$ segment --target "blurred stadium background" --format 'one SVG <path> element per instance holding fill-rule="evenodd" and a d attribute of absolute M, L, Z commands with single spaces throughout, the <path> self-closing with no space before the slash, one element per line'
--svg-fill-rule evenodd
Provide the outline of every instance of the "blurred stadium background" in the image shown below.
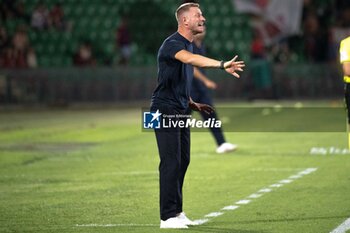
<path fill-rule="evenodd" d="M 148 100 L 156 83 L 156 57 L 158 49 L 163 40 L 178 28 L 173 13 L 182 1 L 178 0 L 79 0 L 2 0 L 0 4 L 1 11 L 0 42 L 0 104 L 25 104 L 62 105 L 85 102 L 116 102 Z M 350 34 L 350 2 L 346 0 L 300 0 L 296 1 L 240 0 L 200 0 L 201 8 L 207 20 L 207 36 L 205 41 L 209 56 L 219 59 L 229 59 L 236 53 L 248 64 L 241 80 L 230 79 L 224 72 L 209 70 L 209 76 L 219 83 L 219 91 L 213 93 L 217 99 L 231 100 L 236 99 L 327 99 L 342 98 L 343 89 L 341 69 L 338 60 L 338 48 L 340 40 Z M 126 45 L 126 58 L 121 51 L 121 45 Z"/>

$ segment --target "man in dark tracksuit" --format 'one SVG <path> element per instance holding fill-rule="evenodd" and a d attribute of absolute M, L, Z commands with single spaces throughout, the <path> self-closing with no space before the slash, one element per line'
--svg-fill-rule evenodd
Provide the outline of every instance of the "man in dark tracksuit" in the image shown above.
<path fill-rule="evenodd" d="M 205 19 L 202 14 L 198 4 L 190 3 L 180 5 L 176 12 L 176 18 L 178 22 L 178 31 L 166 39 L 161 46 L 158 52 L 158 84 L 152 96 L 151 105 L 151 111 L 154 112 L 158 111 L 164 115 L 185 115 L 188 108 L 197 111 L 211 112 L 212 108 L 208 105 L 193 102 L 190 96 L 191 83 L 193 76 L 193 66 L 213 68 L 220 68 L 233 75 L 239 77 L 236 71 L 243 71 L 244 62 L 240 61 L 236 61 L 236 57 L 229 61 L 225 62 L 212 59 L 192 53 L 193 49 L 192 43 L 194 35 L 203 31 Z M 190 132 L 189 128 L 174 127 L 172 128 L 161 128 L 155 130 L 160 160 L 159 170 L 160 178 L 160 208 L 161 228 L 187 228 L 187 225 L 195 225 L 195 223 L 189 220 L 183 212 L 182 200 L 182 188 L 186 171 L 190 160 Z"/>
<path fill-rule="evenodd" d="M 216 89 L 217 86 L 216 83 L 209 79 L 206 75 L 206 71 L 202 68 L 194 67 L 194 78 L 192 82 L 191 93 L 191 97 L 193 101 L 207 104 L 213 107 L 213 102 L 210 92 L 209 94 L 209 89 Z M 237 149 L 237 145 L 226 142 L 223 132 L 221 128 L 214 128 L 213 126 L 210 130 L 214 138 L 217 145 L 216 152 L 220 154 L 233 151 Z M 205 46 L 203 42 L 205 35 L 205 31 L 194 36 L 193 51 L 194 54 L 199 54 L 205 56 L 206 52 Z M 219 119 L 215 111 L 211 112 L 213 113 L 207 114 L 201 113 L 203 120 L 211 119 Z"/>

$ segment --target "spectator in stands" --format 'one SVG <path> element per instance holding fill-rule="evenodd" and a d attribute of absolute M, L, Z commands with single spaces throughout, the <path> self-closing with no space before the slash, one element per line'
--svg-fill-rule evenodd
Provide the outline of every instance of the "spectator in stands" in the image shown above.
<path fill-rule="evenodd" d="M 11 39 L 7 46 L 3 47 L 0 57 L 0 67 L 9 68 L 19 68 L 36 67 L 37 65 L 35 53 L 34 49 L 30 47 L 30 45 L 27 33 L 25 26 L 21 25 L 17 29 L 14 35 Z"/>
<path fill-rule="evenodd" d="M 350 27 L 350 1 L 348 0 L 336 0 L 335 3 L 336 10 L 335 8 L 336 25 L 339 27 Z"/>
<path fill-rule="evenodd" d="M 22 26 L 19 26 L 14 35 L 12 39 L 13 57 L 15 61 L 15 67 L 20 68 L 24 68 L 28 66 L 27 61 L 27 54 L 29 47 L 29 40 L 25 26 L 21 25 Z"/>
<path fill-rule="evenodd" d="M 2 26 L 0 26 L 0 51 L 1 51 L 5 48 L 9 46 L 10 39 L 9 39 L 6 28 Z"/>
<path fill-rule="evenodd" d="M 284 38 L 286 39 L 282 39 L 276 43 L 272 45 L 269 49 L 269 51 L 270 55 L 269 55 L 274 63 L 280 63 L 285 64 L 289 62 L 290 60 L 291 54 L 292 52 L 290 46 L 288 42 L 288 38 Z"/>
<path fill-rule="evenodd" d="M 29 39 L 27 34 L 26 29 L 24 25 L 20 25 L 22 26 L 19 26 L 14 35 L 12 39 L 12 44 L 15 51 L 27 51 L 27 50 L 29 46 Z"/>
<path fill-rule="evenodd" d="M 27 24 L 28 23 L 30 22 L 30 15 L 26 12 L 25 5 L 23 2 L 24 1 L 19 1 L 18 3 L 17 1 L 16 8 L 16 17 L 21 18 L 23 18 Z"/>
<path fill-rule="evenodd" d="M 86 42 L 85 42 L 80 45 L 79 49 L 76 54 L 75 54 L 73 59 L 74 65 L 79 66 L 95 66 L 96 64 L 96 60 L 93 55 L 90 43 Z"/>
<path fill-rule="evenodd" d="M 342 10 L 342 13 L 339 21 L 339 25 L 340 27 L 349 28 L 350 26 L 350 6 L 348 6 L 348 7 Z"/>
<path fill-rule="evenodd" d="M 56 3 L 52 9 L 51 8 L 50 15 L 50 22 L 51 26 L 59 30 L 65 30 L 66 28 L 66 23 L 64 17 L 64 12 L 62 7 L 60 3 Z"/>
<path fill-rule="evenodd" d="M 272 98 L 272 86 L 271 71 L 269 62 L 267 58 L 266 53 L 264 42 L 260 32 L 257 28 L 254 32 L 253 40 L 251 46 L 251 71 L 254 91 L 250 92 L 254 95 L 249 98 Z"/>
<path fill-rule="evenodd" d="M 116 32 L 117 46 L 119 48 L 120 54 L 121 58 L 120 56 L 119 64 L 125 65 L 128 64 L 131 56 L 131 38 L 129 30 L 128 22 L 128 18 L 125 16 L 124 16 Z"/>
<path fill-rule="evenodd" d="M 37 59 L 35 51 L 31 46 L 28 50 L 27 55 L 27 64 L 29 68 L 37 68 Z"/>
<path fill-rule="evenodd" d="M 0 67 L 5 68 L 11 68 L 15 67 L 15 62 L 13 50 L 12 45 L 12 41 L 10 37 L 8 35 L 5 27 L 0 27 Z"/>
<path fill-rule="evenodd" d="M 311 62 L 322 62 L 327 61 L 328 57 L 328 36 L 327 32 L 325 28 L 321 28 L 320 25 L 319 21 L 316 15 L 311 13 L 310 14 L 306 16 L 304 23 L 304 41 L 305 45 L 304 52 L 305 50 L 306 59 Z"/>
<path fill-rule="evenodd" d="M 25 51 L 21 51 L 17 50 L 17 51 L 12 47 L 8 47 L 3 50 L 1 55 L 0 58 L 0 67 L 7 68 L 26 68 L 27 66 L 27 60 Z"/>
<path fill-rule="evenodd" d="M 47 8 L 43 3 L 44 2 L 39 2 L 34 10 L 32 14 L 31 21 L 31 25 L 34 29 L 43 30 L 48 28 L 49 24 L 49 12 Z"/>
<path fill-rule="evenodd" d="M 1 19 L 2 17 L 3 21 L 5 21 L 10 18 L 14 18 L 19 19 L 17 18 L 22 18 L 28 22 L 29 22 L 29 16 L 26 14 L 23 2 L 21 1 L 18 2 L 17 0 L 3 0 L 0 4 Z"/>
<path fill-rule="evenodd" d="M 1 51 L 0 62 L 0 67 L 5 68 L 15 68 L 16 64 L 14 55 L 14 51 L 12 47 L 6 47 Z"/>
<path fill-rule="evenodd" d="M 1 18 L 3 22 L 7 20 L 11 15 L 11 13 L 7 6 L 6 6 L 4 2 L 1 2 L 0 5 L 0 12 Z"/>
<path fill-rule="evenodd" d="M 25 50 L 14 50 L 15 67 L 18 68 L 26 68 L 28 67 L 27 60 L 27 54 Z"/>

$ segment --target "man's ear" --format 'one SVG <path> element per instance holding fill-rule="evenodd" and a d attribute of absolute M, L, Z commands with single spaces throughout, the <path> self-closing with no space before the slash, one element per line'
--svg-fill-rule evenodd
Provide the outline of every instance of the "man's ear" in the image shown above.
<path fill-rule="evenodd" d="M 182 21 L 184 25 L 188 25 L 188 18 L 185 14 L 182 18 Z"/>

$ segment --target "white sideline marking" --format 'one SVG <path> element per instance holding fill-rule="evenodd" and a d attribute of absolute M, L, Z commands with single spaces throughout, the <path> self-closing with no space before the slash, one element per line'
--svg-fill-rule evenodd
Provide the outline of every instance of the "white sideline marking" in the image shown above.
<path fill-rule="evenodd" d="M 256 193 L 252 194 L 247 198 L 258 198 L 262 196 L 264 194 L 254 194 Z"/>
<path fill-rule="evenodd" d="M 268 187 L 277 188 L 278 188 L 283 186 L 284 185 L 279 183 L 277 184 L 273 184 Z"/>
<path fill-rule="evenodd" d="M 201 225 L 209 221 L 208 219 L 200 219 L 192 221 L 199 225 Z"/>
<path fill-rule="evenodd" d="M 303 171 L 299 172 L 300 175 L 306 175 L 311 173 L 317 170 L 317 168 L 309 168 Z"/>
<path fill-rule="evenodd" d="M 340 225 L 335 229 L 329 233 L 344 233 L 348 230 L 350 229 L 350 218 L 349 218 L 346 220 Z"/>
<path fill-rule="evenodd" d="M 255 193 L 254 193 L 250 195 L 245 199 L 237 201 L 235 204 L 241 205 L 239 206 L 232 205 L 223 207 L 221 210 L 226 210 L 226 212 L 237 209 L 238 208 L 242 205 L 245 205 L 250 203 L 252 198 L 258 198 L 262 196 L 266 193 L 268 193 L 276 189 L 272 189 L 274 188 L 278 188 L 290 183 L 297 179 L 301 178 L 305 175 L 309 174 L 316 171 L 318 169 L 316 168 L 309 168 L 302 171 L 295 175 L 291 176 L 287 179 L 279 181 L 281 183 L 276 183 L 269 186 L 271 188 L 265 188 L 261 189 Z M 221 212 L 213 212 L 206 215 L 204 216 L 207 217 L 211 217 L 211 220 L 212 219 L 219 216 L 225 214 Z M 199 224 L 197 225 L 201 225 L 209 221 L 209 219 L 204 219 L 205 221 L 201 219 L 193 221 Z M 347 219 L 348 222 L 346 226 L 347 227 L 349 227 L 345 229 L 350 229 L 350 219 Z M 343 231 L 341 232 L 330 232 L 333 233 L 343 233 Z"/>
<path fill-rule="evenodd" d="M 279 183 L 287 184 L 293 182 L 293 180 L 286 179 L 284 180 L 279 181 Z"/>
<path fill-rule="evenodd" d="M 302 177 L 302 175 L 292 175 L 294 176 L 290 176 L 289 179 L 298 179 Z"/>
<path fill-rule="evenodd" d="M 272 190 L 268 188 L 263 188 L 265 189 L 261 189 L 257 192 L 262 193 L 267 193 L 272 191 Z"/>
<path fill-rule="evenodd" d="M 252 171 L 257 172 L 261 172 L 259 171 L 264 172 L 288 172 L 295 171 L 303 169 L 304 168 L 256 168 L 254 169 L 249 169 Z"/>
<path fill-rule="evenodd" d="M 241 200 L 236 202 L 235 204 L 241 205 L 245 205 L 250 203 L 252 201 L 250 200 L 246 200 L 248 199 L 244 200 Z"/>
<path fill-rule="evenodd" d="M 226 206 L 223 208 L 221 209 L 224 210 L 234 210 L 240 207 L 235 205 L 229 205 L 231 206 Z"/>
<path fill-rule="evenodd" d="M 223 214 L 222 212 L 214 212 L 210 213 L 204 216 L 207 217 L 215 217 L 219 216 Z"/>

